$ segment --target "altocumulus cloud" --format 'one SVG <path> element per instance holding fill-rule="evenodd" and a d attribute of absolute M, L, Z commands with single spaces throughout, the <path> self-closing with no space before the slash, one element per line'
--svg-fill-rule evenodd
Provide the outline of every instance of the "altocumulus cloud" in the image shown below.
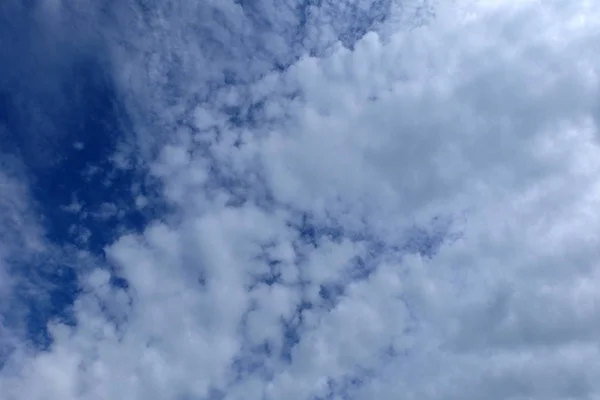
<path fill-rule="evenodd" d="M 599 331 L 600 327 L 600 149 L 598 141 L 600 9 L 591 1 L 370 1 L 240 1 L 138 1 L 83 3 L 48 1 L 29 5 L 47 43 L 62 43 L 61 55 L 34 50 L 59 74 L 71 53 L 89 52 L 101 67 L 120 110 L 111 112 L 121 133 L 103 141 L 85 132 L 64 139 L 61 132 L 48 133 L 43 147 L 52 154 L 2 152 L 0 175 L 0 399 L 224 399 L 600 399 Z M 70 188 L 62 200 L 37 198 L 31 156 L 44 171 L 72 138 L 74 151 L 101 145 L 108 150 L 72 167 L 83 188 L 100 175 L 107 192 Z M 61 267 L 73 275 L 63 309 L 49 311 L 40 324 L 46 333 L 42 344 L 25 325 L 27 309 L 61 293 L 61 284 L 43 278 Z M 65 213 L 49 222 L 41 203 L 51 201 Z M 69 234 L 58 235 L 54 226 L 76 216 Z M 43 93 L 64 90 L 47 84 Z"/>

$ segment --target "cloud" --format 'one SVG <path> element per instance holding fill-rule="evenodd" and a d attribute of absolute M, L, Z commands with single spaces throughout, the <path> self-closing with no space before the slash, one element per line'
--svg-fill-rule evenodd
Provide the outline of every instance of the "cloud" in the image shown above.
<path fill-rule="evenodd" d="M 137 160 L 123 168 L 147 167 L 148 179 L 156 180 L 169 210 L 140 231 L 123 234 L 105 249 L 107 259 L 79 274 L 81 292 L 72 307 L 76 324 L 50 323 L 54 343 L 45 351 L 15 352 L 0 373 L 0 391 L 10 399 L 103 399 L 107 398 L 182 399 L 393 399 L 457 399 L 498 398 L 509 399 L 596 398 L 598 305 L 598 171 L 598 58 L 593 46 L 600 31 L 592 2 L 511 2 L 497 1 L 428 6 L 367 3 L 363 7 L 328 3 L 297 20 L 296 5 L 226 3 L 151 7 L 115 14 L 129 40 L 111 49 L 119 90 L 133 117 L 135 136 L 128 136 L 119 156 Z M 348 33 L 362 14 L 370 22 L 354 31 L 368 32 L 354 42 Z M 411 25 L 403 25 L 401 15 L 432 15 L 425 23 L 413 16 Z M 117 203 L 105 203 L 105 217 L 119 212 Z M 290 34 L 301 28 L 303 41 Z"/>

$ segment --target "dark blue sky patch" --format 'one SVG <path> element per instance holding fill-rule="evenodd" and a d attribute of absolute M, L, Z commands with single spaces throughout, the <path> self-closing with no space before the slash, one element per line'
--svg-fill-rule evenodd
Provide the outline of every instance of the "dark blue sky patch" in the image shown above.
<path fill-rule="evenodd" d="M 270 286 L 281 283 L 281 275 L 282 275 L 280 267 L 281 263 L 280 261 L 270 261 L 261 258 L 259 260 L 265 263 L 267 268 L 266 272 L 259 273 L 252 275 L 253 281 L 249 287 L 249 291 L 253 289 L 257 286 L 263 284 Z"/>
<path fill-rule="evenodd" d="M 323 306 L 328 309 L 333 309 L 344 295 L 347 287 L 343 284 L 338 282 L 328 282 L 321 285 L 320 284 L 319 295 L 323 302 Z"/>
<path fill-rule="evenodd" d="M 273 33 L 283 37 L 288 45 L 288 55 L 278 55 L 277 61 L 281 64 L 289 64 L 305 52 L 315 55 L 320 54 L 323 50 L 323 46 L 330 44 L 321 42 L 322 37 L 314 37 L 314 30 L 324 23 L 332 24 L 339 40 L 347 47 L 352 48 L 356 42 L 377 24 L 383 22 L 389 14 L 391 0 L 380 0 L 372 2 L 369 7 L 361 8 L 356 2 L 350 1 L 320 0 L 297 1 L 289 0 L 278 3 L 270 1 L 248 0 L 236 0 L 242 7 L 246 16 L 252 23 L 257 31 Z M 286 16 L 280 20 L 272 20 L 268 12 L 271 7 L 277 7 L 280 13 Z M 258 48 L 269 47 L 259 42 Z"/>
<path fill-rule="evenodd" d="M 438 216 L 433 218 L 429 224 L 425 226 L 418 226 L 414 225 L 405 232 L 406 241 L 398 247 L 400 250 L 411 254 L 418 254 L 426 258 L 431 258 L 436 254 L 443 243 L 451 243 L 461 236 L 457 233 L 452 231 L 454 222 L 450 217 Z"/>
<path fill-rule="evenodd" d="M 257 310 L 256 304 L 252 304 L 242 318 L 239 328 L 239 332 L 242 338 L 242 346 L 237 356 L 233 359 L 228 371 L 229 375 L 229 384 L 234 385 L 238 384 L 253 375 L 258 375 L 265 379 L 270 379 L 275 373 L 265 364 L 272 353 L 272 345 L 267 339 L 262 343 L 257 345 L 251 343 L 248 336 L 247 325 L 248 317 Z"/>
<path fill-rule="evenodd" d="M 0 87 L 0 122 L 5 126 L 1 137 L 3 151 L 17 156 L 25 167 L 29 178 L 34 202 L 39 208 L 50 239 L 59 244 L 84 245 L 79 239 L 83 233 L 76 228 L 83 226 L 90 231 L 89 248 L 97 252 L 114 238 L 112 233 L 121 225 L 130 228 L 140 228 L 144 223 L 144 218 L 133 205 L 132 185 L 139 179 L 132 171 L 115 168 L 110 158 L 119 142 L 127 133 L 127 120 L 101 59 L 83 57 L 72 59 L 66 68 L 47 78 L 56 81 L 52 90 L 22 87 L 17 84 L 8 83 Z M 64 208 L 75 200 L 82 208 L 73 213 L 65 212 Z M 106 215 L 112 205 L 115 209 L 113 216 Z"/>
<path fill-rule="evenodd" d="M 299 2 L 298 9 L 301 23 L 299 25 L 299 36 L 304 38 L 311 37 L 307 29 L 312 29 L 320 23 L 319 19 L 325 15 L 326 22 L 332 24 L 338 35 L 337 39 L 345 46 L 349 48 L 353 48 L 355 43 L 377 24 L 383 22 L 389 14 L 391 4 L 391 0 L 378 0 L 374 1 L 367 7 L 362 7 L 364 2 L 325 0 L 311 0 Z M 313 47 L 308 49 L 314 54 L 317 49 Z"/>
<path fill-rule="evenodd" d="M 372 372 L 364 368 L 359 367 L 355 367 L 353 373 L 336 378 L 328 378 L 326 394 L 315 397 L 314 400 L 353 399 L 355 396 L 353 392 L 363 386 L 368 380 L 372 378 L 373 374 Z"/>
<path fill-rule="evenodd" d="M 266 362 L 271 355 L 271 345 L 267 342 L 263 343 L 263 344 L 250 349 L 242 349 L 242 354 L 235 358 L 231 366 L 231 370 L 233 382 L 232 384 L 238 383 L 248 378 L 253 375 L 258 375 L 264 380 L 270 380 L 276 373 L 266 366 Z"/>
<path fill-rule="evenodd" d="M 410 232 L 408 240 L 403 246 L 404 250 L 410 253 L 416 253 L 429 258 L 433 256 L 443 241 L 443 236 L 438 232 L 432 233 L 428 232 L 424 229 L 418 228 L 413 228 Z"/>
<path fill-rule="evenodd" d="M 324 221 L 320 220 L 308 212 L 302 211 L 293 211 L 291 220 L 288 220 L 287 225 L 298 233 L 299 240 L 303 243 L 317 248 L 321 245 L 321 241 L 325 239 L 333 241 L 339 241 L 344 237 L 345 233 L 342 227 L 334 221 Z"/>
<path fill-rule="evenodd" d="M 352 281 L 361 281 L 369 278 L 376 269 L 379 259 L 385 256 L 390 250 L 389 248 L 379 241 L 367 241 L 369 250 L 365 256 L 357 256 L 352 259 L 346 271 L 348 279 Z"/>
<path fill-rule="evenodd" d="M 10 157 L 23 167 L 25 180 L 29 185 L 30 198 L 51 246 L 68 251 L 85 250 L 103 258 L 103 248 L 125 232 L 142 230 L 146 223 L 164 210 L 157 203 L 159 187 L 133 162 L 131 168 L 118 168 L 111 158 L 120 143 L 128 140 L 132 127 L 100 47 L 92 47 L 82 31 L 79 37 L 47 29 L 33 7 L 37 2 L 23 3 L 8 0 L 0 5 L 0 54 L 11 59 L 0 64 L 0 149 L 3 157 Z M 10 314 L 2 315 L 7 325 L 24 332 L 34 346 L 43 349 L 52 343 L 45 326 L 49 320 L 57 319 L 70 324 L 76 323 L 69 309 L 79 292 L 76 265 L 24 257 L 9 261 L 17 284 Z M 137 195 L 143 195 L 151 202 L 143 211 L 135 206 Z M 127 288 L 127 282 L 116 277 L 113 282 L 116 287 Z"/>
<path fill-rule="evenodd" d="M 312 304 L 303 300 L 297 307 L 292 317 L 288 319 L 282 318 L 281 323 L 283 339 L 283 344 L 279 358 L 288 363 L 291 363 L 292 357 L 292 351 L 294 346 L 300 342 L 300 330 L 304 319 L 303 314 L 304 311 L 312 308 Z"/>
<path fill-rule="evenodd" d="M 15 279 L 16 283 L 13 287 L 13 296 L 7 301 L 11 304 L 5 310 L 2 316 L 6 327 L 20 336 L 27 338 L 29 343 L 36 348 L 43 350 L 48 348 L 51 344 L 51 338 L 47 329 L 47 324 L 51 319 L 69 325 L 75 325 L 75 319 L 71 307 L 79 292 L 79 286 L 75 270 L 71 267 L 46 258 L 39 259 L 24 261 L 10 260 L 11 274 Z"/>

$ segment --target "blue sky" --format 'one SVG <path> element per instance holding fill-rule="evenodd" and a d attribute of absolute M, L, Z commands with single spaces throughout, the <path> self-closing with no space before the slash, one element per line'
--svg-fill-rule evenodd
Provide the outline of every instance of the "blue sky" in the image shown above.
<path fill-rule="evenodd" d="M 52 399 L 397 399 L 597 399 L 598 318 L 600 158 L 598 139 L 599 59 L 594 49 L 600 30 L 597 8 L 587 1 L 360 0 L 356 1 L 118 1 L 10 0 L 0 5 L 0 398 L 9 400 Z"/>

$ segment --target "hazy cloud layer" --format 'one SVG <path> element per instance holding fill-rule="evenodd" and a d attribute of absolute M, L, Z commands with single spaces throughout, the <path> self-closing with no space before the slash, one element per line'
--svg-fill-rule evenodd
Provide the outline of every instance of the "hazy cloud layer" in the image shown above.
<path fill-rule="evenodd" d="M 43 349 L 32 348 L 17 327 L 3 322 L 0 339 L 12 343 L 0 369 L 0 393 L 7 399 L 414 399 L 600 399 L 598 355 L 600 252 L 598 98 L 600 12 L 592 1 L 387 1 L 343 2 L 132 2 L 83 6 L 75 11 L 62 2 L 46 2 L 42 14 L 57 19 L 75 15 L 87 18 L 90 41 L 99 44 L 129 121 L 108 163 L 127 192 L 126 200 L 99 203 L 79 226 L 110 220 L 113 237 L 99 255 L 90 246 L 57 244 L 43 232 L 35 208 L 28 208 L 27 180 L 3 163 L 0 172 L 0 238 L 11 237 L 0 245 L 0 300 L 15 301 L 14 245 L 69 266 L 78 273 L 77 296 L 68 319 L 49 322 L 51 344 Z M 158 208 L 137 232 L 123 214 Z M 76 197 L 64 205 L 66 211 L 81 215 Z"/>

